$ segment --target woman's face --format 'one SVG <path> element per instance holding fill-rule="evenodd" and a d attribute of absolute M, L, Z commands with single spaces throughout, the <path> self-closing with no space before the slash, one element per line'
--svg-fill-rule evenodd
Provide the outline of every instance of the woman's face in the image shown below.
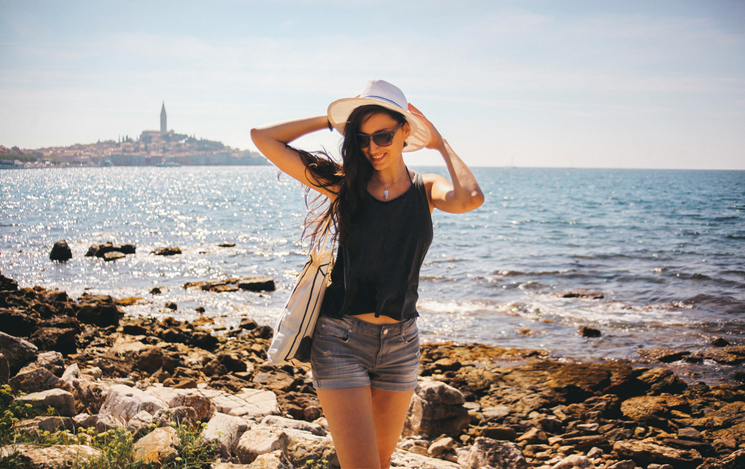
<path fill-rule="evenodd" d="M 400 127 L 398 122 L 387 114 L 381 113 L 375 113 L 364 119 L 359 128 L 359 132 L 368 135 L 372 135 L 376 133 L 392 131 L 398 127 L 398 129 L 395 133 L 391 144 L 387 146 L 379 146 L 375 143 L 374 139 L 370 138 L 370 145 L 361 150 L 375 170 L 379 171 L 395 164 L 397 168 L 398 163 L 402 158 L 402 152 L 404 143 L 410 132 L 410 128 L 407 123 Z"/>

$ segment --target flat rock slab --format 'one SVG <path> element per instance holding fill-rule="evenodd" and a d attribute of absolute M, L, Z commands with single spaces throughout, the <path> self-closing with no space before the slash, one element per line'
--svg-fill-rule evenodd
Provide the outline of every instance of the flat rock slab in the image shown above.
<path fill-rule="evenodd" d="M 29 463 L 29 467 L 40 467 L 40 468 L 81 466 L 83 462 L 88 461 L 101 456 L 101 452 L 97 449 L 83 445 L 56 445 L 47 447 L 43 447 L 35 445 L 9 445 L 0 448 L 0 458 L 5 458 L 17 452 L 20 456 L 20 460 Z"/>
<path fill-rule="evenodd" d="M 75 402 L 73 394 L 58 388 L 28 394 L 17 398 L 16 401 L 26 404 L 30 404 L 33 408 L 40 408 L 45 410 L 49 407 L 54 408 L 57 413 L 61 416 L 71 417 L 75 415 Z"/>
<path fill-rule="evenodd" d="M 407 468 L 436 469 L 462 469 L 460 465 L 446 460 L 433 458 L 398 449 L 393 454 L 391 458 L 391 467 L 394 468 L 398 467 Z"/>
<path fill-rule="evenodd" d="M 148 388 L 145 392 L 165 402 L 169 402 L 178 396 L 200 395 L 208 398 L 214 405 L 217 411 L 231 416 L 260 418 L 269 415 L 280 415 L 281 411 L 278 404 L 276 395 L 270 391 L 245 388 L 235 395 L 224 391 L 209 389 L 180 389 L 164 387 L 155 385 Z"/>

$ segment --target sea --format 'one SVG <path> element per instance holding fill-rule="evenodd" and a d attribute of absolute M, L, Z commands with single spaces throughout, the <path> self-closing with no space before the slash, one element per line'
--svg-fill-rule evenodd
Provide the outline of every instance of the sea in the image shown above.
<path fill-rule="evenodd" d="M 545 350 L 559 360 L 592 362 L 617 361 L 644 364 L 643 349 L 658 347 L 695 352 L 708 349 L 720 337 L 734 345 L 745 345 L 745 171 L 506 168 L 472 168 L 487 198 L 481 208 L 466 214 L 433 213 L 434 239 L 421 272 L 418 324 L 424 341 L 476 342 L 502 347 Z M 300 184 L 270 166 L 128 167 L 0 170 L 0 271 L 24 287 L 39 286 L 67 291 L 74 299 L 86 293 L 142 298 L 138 304 L 122 308 L 129 315 L 195 319 L 200 305 L 214 320 L 216 330 L 235 328 L 243 317 L 273 326 L 307 258 L 307 245 L 301 241 L 301 226 L 306 214 L 306 198 Z M 276 280 L 277 291 L 216 293 L 183 288 L 184 283 L 264 274 Z M 687 381 L 730 382 L 741 366 L 729 366 L 706 360 L 701 363 L 675 362 L 667 365 Z M 85 256 L 90 244 L 107 242 L 136 244 L 136 253 L 112 262 Z M 74 258 L 64 263 L 49 261 L 51 246 L 63 238 L 70 245 Z M 152 255 L 154 248 L 177 245 L 183 254 L 168 257 Z M 589 338 L 579 335 L 581 325 L 599 329 L 601 337 Z M 444 167 L 413 167 L 414 171 L 447 175 Z M 175 312 L 164 307 L 169 301 L 179 305 Z M 162 294 L 149 293 L 158 286 Z"/>

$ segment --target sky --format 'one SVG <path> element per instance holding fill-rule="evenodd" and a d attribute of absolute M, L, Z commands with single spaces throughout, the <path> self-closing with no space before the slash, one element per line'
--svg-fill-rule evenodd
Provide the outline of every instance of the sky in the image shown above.
<path fill-rule="evenodd" d="M 29 149 L 138 137 L 143 130 L 159 130 L 161 104 L 165 102 L 170 130 L 254 151 L 249 128 L 290 119 L 325 114 L 330 101 L 358 94 L 371 77 L 393 82 L 430 119 L 464 161 L 473 166 L 718 169 L 745 169 L 745 1 L 597 0 L 454 1 L 424 0 L 133 1 L 108 0 L 78 1 L 0 0 L 0 145 Z M 325 131 L 301 138 L 297 146 L 338 154 L 339 134 Z M 442 164 L 441 155 L 429 149 L 406 155 L 409 165 Z"/>

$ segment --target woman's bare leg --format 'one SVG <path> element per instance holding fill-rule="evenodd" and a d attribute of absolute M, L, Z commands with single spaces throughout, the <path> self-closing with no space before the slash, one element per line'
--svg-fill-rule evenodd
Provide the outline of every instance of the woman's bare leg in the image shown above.
<path fill-rule="evenodd" d="M 380 469 L 380 461 L 379 450 L 376 437 L 376 429 L 371 386 L 354 387 L 335 389 L 317 389 L 317 394 L 330 429 L 339 461 L 343 469 Z"/>
<path fill-rule="evenodd" d="M 395 450 L 402 432 L 407 415 L 413 391 L 389 391 L 372 388 L 372 408 L 378 447 L 378 451 L 381 469 L 388 469 L 390 465 L 390 457 Z"/>

